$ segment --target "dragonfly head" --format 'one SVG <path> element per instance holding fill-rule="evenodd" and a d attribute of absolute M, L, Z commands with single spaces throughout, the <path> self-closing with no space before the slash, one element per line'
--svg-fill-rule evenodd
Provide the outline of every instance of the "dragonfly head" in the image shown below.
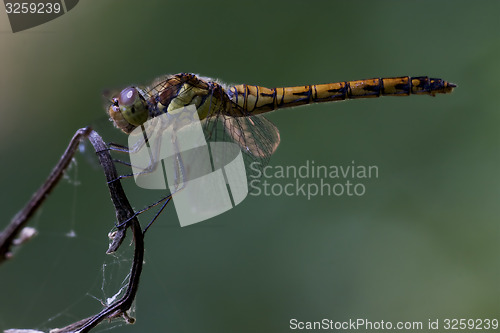
<path fill-rule="evenodd" d="M 112 120 L 117 128 L 128 134 L 134 129 L 148 120 L 149 113 L 147 103 L 136 87 L 128 87 L 123 90 L 115 97 L 111 100 L 112 104 L 108 107 L 108 113 L 110 116 L 110 120 Z"/>

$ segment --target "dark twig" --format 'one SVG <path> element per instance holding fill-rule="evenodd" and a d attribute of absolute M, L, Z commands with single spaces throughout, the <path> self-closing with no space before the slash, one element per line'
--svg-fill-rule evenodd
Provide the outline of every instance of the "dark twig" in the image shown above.
<path fill-rule="evenodd" d="M 17 213 L 6 228 L 0 234 L 0 264 L 12 256 L 10 249 L 14 242 L 15 238 L 26 224 L 29 219 L 40 206 L 61 178 L 71 161 L 76 151 L 81 140 L 87 137 L 91 131 L 89 127 L 78 130 L 71 140 L 66 150 L 43 185 L 34 194 L 31 199 L 21 211 Z"/>
<path fill-rule="evenodd" d="M 65 152 L 45 183 L 35 194 L 31 200 L 21 212 L 17 214 L 10 224 L 0 236 L 3 241 L 0 245 L 4 252 L 0 252 L 3 256 L 1 262 L 6 258 L 13 240 L 16 235 L 41 204 L 47 195 L 61 177 L 72 158 L 80 141 L 84 138 L 88 137 L 97 153 L 106 177 L 118 224 L 122 221 L 128 221 L 119 227 L 113 236 L 113 240 L 108 249 L 107 254 L 116 251 L 126 236 L 126 228 L 130 226 L 133 233 L 135 246 L 132 266 L 126 291 L 120 299 L 111 304 L 95 315 L 75 322 L 65 327 L 51 330 L 51 333 L 88 332 L 105 319 L 123 318 L 129 323 L 133 323 L 134 319 L 129 317 L 127 313 L 133 302 L 138 289 L 142 268 L 144 252 L 144 239 L 139 222 L 131 206 L 119 181 L 109 181 L 117 178 L 117 172 L 108 149 L 100 136 L 94 131 L 89 128 L 84 128 L 77 131 Z"/>

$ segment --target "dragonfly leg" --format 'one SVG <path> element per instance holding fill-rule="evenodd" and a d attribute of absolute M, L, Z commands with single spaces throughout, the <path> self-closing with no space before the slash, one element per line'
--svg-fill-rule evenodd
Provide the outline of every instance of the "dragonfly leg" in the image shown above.
<path fill-rule="evenodd" d="M 155 215 L 153 219 L 151 220 L 143 231 L 143 236 L 149 228 L 155 221 L 157 218 L 161 213 L 169 202 L 172 196 L 170 195 L 163 205 L 162 206 Z"/>
<path fill-rule="evenodd" d="M 123 226 L 133 219 L 134 218 L 141 214 L 158 205 L 164 201 L 166 200 L 166 202 L 162 207 L 160 211 L 161 212 L 165 206 L 170 200 L 172 196 L 172 194 L 171 194 L 167 196 L 150 205 L 149 205 L 141 210 L 136 212 L 130 217 L 126 220 L 119 223 L 120 224 L 115 225 L 115 227 L 119 228 Z M 146 228 L 147 229 L 152 223 L 151 221 Z M 158 212 L 153 220 L 159 215 Z"/>
<path fill-rule="evenodd" d="M 130 153 L 130 151 L 129 147 L 115 143 L 111 142 L 112 143 L 107 143 L 108 149 L 109 150 L 126 153 Z"/>
<path fill-rule="evenodd" d="M 128 162 L 116 159 L 113 159 L 114 164 L 115 163 L 117 163 L 127 166 L 132 167 L 132 164 Z"/>
<path fill-rule="evenodd" d="M 120 175 L 118 178 L 108 181 L 108 184 L 119 180 L 138 176 L 154 172 L 156 169 L 158 165 L 158 161 L 151 161 L 151 162 L 148 166 L 144 168 L 139 172 L 134 173 L 130 174 Z M 113 160 L 114 162 L 122 164 L 127 166 L 134 167 L 131 163 L 119 160 Z M 135 169 L 139 169 L 141 168 L 135 167 Z"/>
<path fill-rule="evenodd" d="M 97 154 L 101 153 L 105 151 L 115 151 L 125 153 L 129 153 L 130 151 L 128 147 L 119 144 L 113 143 L 107 143 L 107 148 L 99 151 L 96 151 Z M 122 164 L 127 166 L 131 166 L 131 164 L 125 161 L 120 160 L 116 159 L 113 159 L 113 162 L 116 163 Z"/>
<path fill-rule="evenodd" d="M 134 176 L 134 174 L 127 174 L 125 175 L 121 175 L 114 179 L 106 182 L 108 183 L 106 184 L 109 184 L 113 183 L 122 179 L 125 179 L 130 178 Z"/>
<path fill-rule="evenodd" d="M 115 159 L 114 162 L 129 166 L 136 170 L 140 170 L 140 172 L 136 172 L 131 174 L 122 175 L 115 179 L 107 182 L 110 183 L 117 181 L 121 179 L 130 178 L 134 176 L 151 173 L 155 171 L 159 163 L 160 146 L 160 142 L 162 138 L 162 134 L 169 126 L 164 126 L 158 130 L 160 134 L 155 136 L 155 142 L 153 143 L 154 151 L 150 151 L 150 158 L 149 165 L 143 168 L 141 167 L 137 167 L 128 162 L 123 161 Z M 149 142 L 147 130 L 143 129 L 144 137 L 138 140 L 132 147 L 128 147 L 120 144 L 114 143 L 107 143 L 108 150 L 111 150 L 123 153 L 135 154 L 145 147 L 148 142 Z M 147 147 L 151 149 L 151 146 Z"/>
<path fill-rule="evenodd" d="M 127 146 L 112 142 L 108 143 L 107 144 L 107 150 L 115 151 L 123 153 L 127 153 L 130 154 L 138 152 L 139 150 L 143 148 L 147 141 L 143 138 L 137 141 L 131 148 Z"/>

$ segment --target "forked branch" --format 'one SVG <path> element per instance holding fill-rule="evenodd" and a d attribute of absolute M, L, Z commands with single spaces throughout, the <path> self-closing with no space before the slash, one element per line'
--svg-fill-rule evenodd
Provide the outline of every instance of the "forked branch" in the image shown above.
<path fill-rule="evenodd" d="M 133 232 L 135 248 L 133 261 L 126 291 L 120 299 L 107 306 L 100 312 L 90 317 L 80 320 L 62 328 L 52 329 L 50 333 L 88 332 L 105 319 L 124 318 L 128 323 L 133 323 L 134 319 L 129 317 L 127 313 L 133 302 L 138 289 L 142 269 L 144 250 L 144 237 L 139 223 L 121 185 L 120 181 L 114 181 L 119 178 L 107 146 L 97 132 L 89 128 L 82 128 L 75 133 L 66 150 L 46 181 L 22 210 L 16 215 L 8 226 L 0 235 L 0 263 L 10 257 L 10 250 L 16 236 L 36 210 L 59 181 L 74 155 L 80 141 L 88 137 L 97 153 L 106 177 L 112 201 L 115 208 L 117 222 L 129 220 L 130 221 L 118 228 L 113 237 L 113 241 L 109 247 L 107 253 L 116 251 L 126 236 L 126 229 L 129 225 Z"/>

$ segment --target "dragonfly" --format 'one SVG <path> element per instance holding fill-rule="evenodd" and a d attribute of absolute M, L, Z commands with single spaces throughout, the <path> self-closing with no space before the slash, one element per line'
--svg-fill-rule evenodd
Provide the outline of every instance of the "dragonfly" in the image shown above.
<path fill-rule="evenodd" d="M 179 118 L 190 117 L 185 111 L 187 106 L 194 106 L 207 142 L 231 142 L 237 144 L 243 153 L 245 165 L 257 161 L 261 167 L 267 165 L 271 156 L 276 150 L 280 142 L 279 129 L 271 122 L 265 118 L 265 114 L 279 109 L 295 107 L 315 103 L 323 103 L 355 99 L 389 96 L 432 95 L 451 93 L 456 85 L 442 79 L 425 76 L 412 77 L 406 76 L 386 78 L 379 78 L 289 87 L 269 88 L 250 84 L 227 85 L 217 80 L 188 73 L 181 73 L 156 79 L 149 87 L 129 86 L 111 99 L 107 111 L 114 126 L 129 135 L 140 127 L 145 131 L 144 123 L 163 115 Z M 177 162 L 178 175 L 181 179 L 185 168 L 182 162 Z M 158 161 L 153 158 L 152 165 L 156 165 Z M 128 147 L 120 146 L 117 150 Z"/>
<path fill-rule="evenodd" d="M 181 73 L 157 79 L 150 87 L 129 86 L 113 98 L 108 108 L 110 119 L 117 128 L 128 134 L 149 120 L 162 114 L 174 114 L 190 104 L 195 106 L 208 141 L 232 141 L 239 145 L 244 153 L 252 159 L 267 160 L 276 150 L 280 142 L 279 129 L 262 115 L 280 109 L 316 103 L 321 103 L 364 98 L 372 98 L 384 96 L 434 95 L 451 93 L 457 85 L 438 78 L 430 78 L 426 76 L 412 77 L 407 76 L 387 78 L 378 78 L 323 84 L 308 85 L 291 87 L 267 88 L 261 86 L 244 84 L 229 86 L 215 80 L 189 73 Z"/>

